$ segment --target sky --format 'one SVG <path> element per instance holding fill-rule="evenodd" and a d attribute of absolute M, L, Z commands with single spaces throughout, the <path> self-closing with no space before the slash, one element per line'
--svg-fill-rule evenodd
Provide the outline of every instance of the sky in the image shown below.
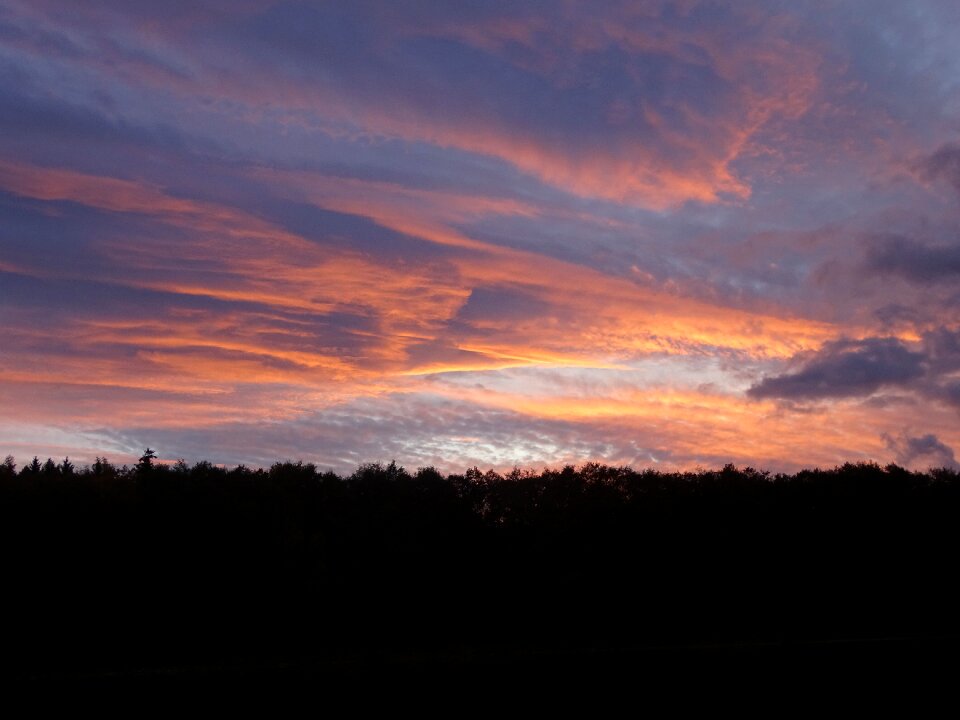
<path fill-rule="evenodd" d="M 537 467 L 594 461 L 671 470 L 738 464 L 777 472 L 866 460 L 917 468 L 955 466 L 960 446 L 960 7 L 955 0 L 584 2 L 453 1 L 107 0 L 0 0 L 0 454 L 130 462 L 149 446 L 162 458 L 257 466 L 298 458 L 341 473 L 376 460 L 442 469 Z"/>

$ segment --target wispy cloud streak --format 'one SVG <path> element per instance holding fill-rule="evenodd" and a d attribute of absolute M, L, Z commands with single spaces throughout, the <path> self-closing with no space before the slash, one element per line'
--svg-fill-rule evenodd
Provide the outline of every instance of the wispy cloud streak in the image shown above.
<path fill-rule="evenodd" d="M 392 458 L 421 463 L 548 463 L 593 460 L 678 467 L 734 461 L 784 468 L 870 458 L 914 464 L 955 461 L 960 362 L 958 153 L 955 49 L 960 22 L 951 3 L 851 3 L 825 9 L 776 3 L 448 3 L 199 2 L 170 8 L 139 2 L 10 1 L 0 11 L 0 401 L 0 438 L 18 453 L 44 452 L 44 443 L 86 460 L 103 451 L 134 456 L 140 444 L 160 445 L 165 455 L 265 463 L 276 456 L 309 456 L 344 471 L 357 461 Z"/>

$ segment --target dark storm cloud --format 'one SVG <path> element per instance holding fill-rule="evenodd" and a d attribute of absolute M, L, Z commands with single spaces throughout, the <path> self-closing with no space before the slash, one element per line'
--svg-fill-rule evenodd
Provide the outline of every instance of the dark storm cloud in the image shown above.
<path fill-rule="evenodd" d="M 871 338 L 859 341 L 843 340 L 830 343 L 805 364 L 798 372 L 766 378 L 749 389 L 748 395 L 754 398 L 813 399 L 866 396 L 887 385 L 901 385 L 920 378 L 925 372 L 923 354 L 911 351 L 899 340 L 892 338 Z"/>

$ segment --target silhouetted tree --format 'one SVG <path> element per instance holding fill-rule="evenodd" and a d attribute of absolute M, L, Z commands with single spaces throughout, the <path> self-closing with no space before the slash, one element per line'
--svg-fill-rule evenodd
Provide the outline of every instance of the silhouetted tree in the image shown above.
<path fill-rule="evenodd" d="M 389 649 L 412 654 L 440 649 L 485 653 L 597 649 L 694 646 L 860 638 L 947 636 L 960 631 L 953 568 L 960 546 L 960 475 L 950 468 L 923 473 L 865 463 L 772 476 L 752 468 L 674 473 L 590 464 L 535 471 L 516 468 L 505 475 L 473 468 L 457 476 L 422 467 L 412 475 L 396 462 L 364 464 L 346 479 L 301 461 L 276 463 L 266 470 L 178 462 L 168 470 L 149 448 L 133 471 L 118 470 L 102 457 L 80 470 L 66 460 L 47 478 L 48 464 L 35 459 L 19 472 L 11 456 L 0 467 L 0 555 L 13 619 L 0 652 L 10 668 L 86 662 L 171 665 L 235 656 L 330 653 L 333 658 Z"/>
<path fill-rule="evenodd" d="M 116 475 L 116 468 L 110 463 L 106 457 L 97 456 L 91 470 L 94 477 L 100 478 L 106 476 L 110 476 L 112 477 Z"/>
<path fill-rule="evenodd" d="M 156 457 L 155 451 L 147 447 L 142 456 L 140 457 L 136 468 L 138 472 L 142 474 L 150 472 L 153 468 L 153 462 Z"/>
<path fill-rule="evenodd" d="M 34 456 L 30 464 L 23 467 L 20 472 L 21 476 L 37 477 L 41 474 L 43 467 L 37 456 Z"/>

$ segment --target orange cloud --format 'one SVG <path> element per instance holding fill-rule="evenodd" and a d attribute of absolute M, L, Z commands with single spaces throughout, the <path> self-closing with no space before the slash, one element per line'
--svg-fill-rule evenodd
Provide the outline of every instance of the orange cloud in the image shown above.
<path fill-rule="evenodd" d="M 474 213 L 536 214 L 535 208 L 424 191 L 413 193 L 393 185 L 355 180 L 345 183 L 324 176 L 259 170 L 257 175 L 269 177 L 273 186 L 286 188 L 297 197 L 327 209 L 362 215 L 389 229 L 440 244 L 479 252 L 455 256 L 451 260 L 464 287 L 518 287 L 547 302 L 564 321 L 554 325 L 539 317 L 522 324 L 515 320 L 487 326 L 512 338 L 537 338 L 555 351 L 567 344 L 599 356 L 654 352 L 686 352 L 703 344 L 764 357 L 788 357 L 802 350 L 813 349 L 837 335 L 839 330 L 825 323 L 726 308 L 640 286 L 629 280 L 539 254 L 485 243 L 468 237 L 448 225 Z M 485 345 L 498 356 L 509 354 L 509 348 Z"/>
<path fill-rule="evenodd" d="M 564 356 L 579 366 L 588 358 L 601 365 L 619 357 L 652 352 L 687 353 L 705 345 L 762 357 L 787 357 L 817 347 L 839 333 L 826 323 L 754 313 L 717 306 L 637 285 L 631 281 L 538 254 L 501 247 L 469 238 L 446 224 L 469 213 L 536 212 L 530 207 L 441 193 L 415 192 L 382 183 L 351 182 L 345 189 L 323 177 L 271 173 L 271 177 L 297 187 L 322 208 L 359 213 L 392 230 L 466 251 L 437 265 L 408 263 L 401 272 L 370 257 L 308 241 L 241 211 L 212 204 L 171 198 L 158 189 L 132 182 L 8 164 L 0 165 L 0 186 L 41 199 L 67 199 L 112 211 L 150 214 L 192 231 L 185 239 L 171 238 L 161 246 L 100 243 L 100 251 L 141 272 L 111 281 L 173 293 L 255 303 L 287 311 L 323 313 L 350 307 L 377 319 L 381 344 L 368 347 L 371 359 L 402 364 L 406 348 L 415 341 L 440 337 L 476 287 L 516 287 L 553 307 L 552 317 L 486 325 L 499 333 L 496 340 L 474 338 L 450 339 L 454 344 L 496 359 Z M 185 261 L 204 262 L 209 270 L 192 281 L 178 267 Z"/>
<path fill-rule="evenodd" d="M 100 401 L 75 413 L 74 422 L 95 423 L 104 412 L 130 425 L 216 427 L 231 422 L 288 421 L 363 398 L 423 394 L 516 413 L 534 420 L 562 421 L 595 428 L 594 433 L 643 434 L 682 458 L 706 457 L 712 451 L 760 464 L 795 458 L 828 464 L 851 447 L 878 448 L 890 418 L 875 423 L 872 433 L 843 430 L 864 422 L 862 409 L 841 404 L 830 411 L 846 416 L 839 424 L 825 410 L 815 417 L 781 413 L 775 404 L 683 387 L 641 386 L 618 390 L 616 394 L 512 393 L 437 384 L 430 377 L 451 372 L 497 371 L 513 367 L 619 368 L 629 359 L 650 354 L 695 355 L 720 352 L 766 359 L 787 358 L 851 331 L 822 322 L 713 305 L 556 259 L 475 240 L 451 225 L 479 214 L 537 214 L 536 207 L 440 192 L 412 191 L 389 184 L 352 181 L 346 189 L 323 177 L 270 171 L 272 184 L 326 209 L 358 213 L 387 228 L 455 250 L 442 261 L 411 261 L 400 271 L 369 255 L 305 239 L 237 209 L 170 197 L 160 189 L 135 182 L 5 163 L 0 168 L 0 185 L 34 198 L 77 201 L 110 212 L 148 214 L 183 231 L 160 243 L 134 245 L 102 240 L 97 250 L 127 269 L 122 278 L 103 277 L 103 281 L 167 292 L 172 301 L 152 318 L 99 317 L 56 330 L 62 351 L 45 353 L 25 341 L 11 343 L 10 360 L 0 375 L 10 407 L 24 408 L 36 388 L 59 388 L 79 394 L 95 388 Z M 476 288 L 510 289 L 536 300 L 543 310 L 527 317 L 476 316 L 468 322 L 457 319 Z M 328 338 L 318 319 L 335 312 L 351 314 L 364 322 Z M 212 298 L 227 304 L 205 310 L 180 308 L 176 296 Z M 154 392 L 149 403 L 128 405 L 111 400 L 126 392 Z M 22 416 L 40 421 L 49 410 L 39 405 Z M 423 342 L 436 349 L 421 356 L 411 352 Z M 180 266 L 203 267 L 193 277 Z M 36 342 L 51 333 L 37 329 Z"/>
<path fill-rule="evenodd" d="M 184 44 L 182 19 L 155 18 L 136 29 L 190 71 L 177 73 L 145 63 L 136 64 L 136 83 L 209 107 L 229 104 L 231 115 L 255 123 L 266 120 L 358 137 L 395 138 L 496 157 L 530 175 L 574 194 L 664 209 L 692 200 L 708 202 L 749 197 L 751 180 L 738 174 L 733 163 L 744 154 L 757 154 L 758 131 L 774 117 L 798 118 L 812 105 L 818 86 L 819 53 L 792 39 L 790 23 L 783 17 L 735 6 L 723 20 L 709 26 L 687 21 L 692 13 L 661 12 L 662 7 L 623 5 L 598 12 L 574 5 L 560 6 L 549 20 L 515 7 L 498 16 L 472 20 L 413 13 L 411 19 L 385 8 L 370 12 L 365 22 L 374 27 L 386 20 L 371 48 L 371 65 L 349 69 L 368 82 L 338 83 L 324 80 L 335 68 L 302 76 L 287 72 L 284 64 L 252 62 L 242 46 L 218 48 L 233 60 L 234 72 L 210 70 L 208 58 Z M 458 94 L 457 78 L 439 72 L 433 83 L 403 83 L 396 89 L 382 75 L 391 50 L 402 43 L 426 38 L 450 40 L 525 73 L 553 100 L 542 112 L 591 113 L 587 121 L 557 128 L 542 121 L 498 112 L 501 87 L 478 83 L 473 95 Z M 624 55 L 624 87 L 609 96 L 592 98 L 587 108 L 571 88 L 590 90 L 592 76 L 580 77 L 578 64 L 611 48 Z M 673 89 L 656 96 L 645 82 L 644 67 L 655 62 L 665 63 L 665 80 Z M 129 81 L 126 58 L 101 69 Z M 437 109 L 435 97 L 453 91 L 450 106 Z M 308 55 L 298 59 L 305 68 L 324 59 Z M 725 101 L 714 105 L 703 96 L 721 93 Z M 703 84 L 683 92 L 692 78 Z"/>
<path fill-rule="evenodd" d="M 604 391 L 602 385 L 593 384 L 581 394 L 557 394 L 548 390 L 506 392 L 469 386 L 437 386 L 435 392 L 482 407 L 519 413 L 528 419 L 514 422 L 535 428 L 539 419 L 579 425 L 581 434 L 618 448 L 636 443 L 665 451 L 660 459 L 604 456 L 594 458 L 570 457 L 575 463 L 591 460 L 648 464 L 655 462 L 665 469 L 685 469 L 697 464 L 714 466 L 717 458 L 758 467 L 774 468 L 829 467 L 854 459 L 892 461 L 883 434 L 904 423 L 922 425 L 931 422 L 931 412 L 943 430 L 942 440 L 949 445 L 960 443 L 960 431 L 955 429 L 952 409 L 899 405 L 892 414 L 856 401 L 832 403 L 828 406 L 810 408 L 804 413 L 786 412 L 773 402 L 754 402 L 723 392 L 660 385 L 638 388 L 618 387 Z"/>

